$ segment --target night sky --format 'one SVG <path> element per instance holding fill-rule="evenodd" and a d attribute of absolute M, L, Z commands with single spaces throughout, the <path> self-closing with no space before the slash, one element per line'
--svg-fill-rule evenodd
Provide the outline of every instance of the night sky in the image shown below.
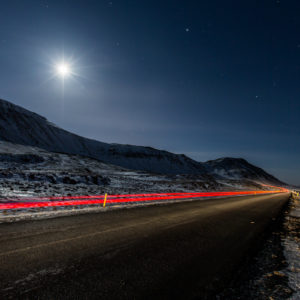
<path fill-rule="evenodd" d="M 153 1 L 140 0 L 132 1 L 121 0 L 103 1 L 62 1 L 0 0 L 0 97 L 43 115 L 61 127 L 81 135 L 102 141 L 150 146 L 178 153 L 184 153 L 197 160 L 202 161 L 226 156 L 243 157 L 289 183 L 300 184 L 300 81 L 300 1 L 240 1 Z M 63 79 L 55 74 L 55 66 L 63 60 L 71 66 L 73 74 Z"/>

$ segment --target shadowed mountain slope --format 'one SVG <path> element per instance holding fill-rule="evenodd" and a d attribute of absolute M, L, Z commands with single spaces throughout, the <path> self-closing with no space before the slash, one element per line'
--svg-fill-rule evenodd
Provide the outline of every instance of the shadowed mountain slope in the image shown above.
<path fill-rule="evenodd" d="M 48 151 L 65 153 L 70 154 L 76 154 L 92 158 L 108 163 L 134 170 L 141 170 L 155 173 L 170 174 L 189 174 L 206 176 L 211 175 L 218 177 L 248 179 L 272 182 L 277 184 L 281 182 L 263 170 L 250 164 L 243 159 L 228 158 L 224 158 L 206 162 L 207 163 L 198 162 L 182 154 L 176 154 L 163 150 L 159 150 L 149 147 L 105 143 L 82 137 L 67 131 L 56 126 L 43 117 L 35 113 L 9 102 L 4 100 L 0 100 L 0 140 L 23 145 L 32 146 L 44 149 Z"/>

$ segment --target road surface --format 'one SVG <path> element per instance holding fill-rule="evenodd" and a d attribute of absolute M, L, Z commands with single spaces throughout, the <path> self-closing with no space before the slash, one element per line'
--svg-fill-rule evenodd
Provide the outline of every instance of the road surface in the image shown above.
<path fill-rule="evenodd" d="M 261 244 L 265 233 L 272 225 L 289 197 L 288 193 L 267 195 L 247 196 L 177 203 L 111 211 L 99 213 L 71 216 L 45 220 L 20 222 L 9 224 L 0 224 L 0 299 L 172 299 L 176 298 L 187 299 L 212 299 L 215 294 L 232 279 L 248 256 Z"/>

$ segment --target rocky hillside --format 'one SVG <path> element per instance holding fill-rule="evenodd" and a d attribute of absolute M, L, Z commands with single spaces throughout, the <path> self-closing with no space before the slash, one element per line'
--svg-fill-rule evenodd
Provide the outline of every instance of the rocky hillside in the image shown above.
<path fill-rule="evenodd" d="M 273 176 L 266 172 L 262 169 L 251 164 L 244 159 L 240 158 L 231 158 L 225 157 L 227 158 L 222 158 L 214 160 L 207 161 L 205 164 L 207 171 L 215 177 L 221 176 L 222 178 L 243 179 L 255 180 L 262 181 L 271 182 L 275 184 L 282 185 L 283 183 Z"/>
<path fill-rule="evenodd" d="M 183 155 L 179 155 L 164 151 L 148 147 L 104 143 L 79 136 L 62 129 L 49 122 L 43 117 L 37 114 L 15 105 L 5 100 L 0 100 L 0 140 L 6 141 L 18 144 L 38 147 L 49 151 L 83 155 L 92 158 L 131 169 L 148 171 L 157 173 L 174 174 L 182 173 L 185 174 L 205 174 L 206 171 L 202 164 L 191 159 Z"/>
<path fill-rule="evenodd" d="M 85 138 L 62 129 L 56 126 L 43 117 L 35 113 L 4 100 L 0 100 L 0 140 L 16 144 L 37 147 L 49 151 L 62 153 L 79 155 L 99 160 L 103 162 L 119 166 L 133 170 L 140 170 L 154 173 L 167 174 L 187 174 L 238 179 L 247 179 L 272 182 L 277 184 L 281 182 L 263 170 L 250 164 L 246 161 L 242 159 L 228 158 L 214 160 L 204 163 L 196 161 L 182 154 L 176 154 L 148 147 L 130 145 L 112 144 L 105 143 Z"/>

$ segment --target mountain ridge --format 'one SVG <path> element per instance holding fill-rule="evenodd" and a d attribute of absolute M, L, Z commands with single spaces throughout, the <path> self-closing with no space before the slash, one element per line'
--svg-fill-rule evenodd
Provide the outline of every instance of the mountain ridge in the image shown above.
<path fill-rule="evenodd" d="M 243 159 L 229 158 L 223 158 L 205 162 L 199 162 L 194 160 L 183 154 L 175 154 L 164 150 L 160 150 L 150 147 L 114 143 L 110 144 L 83 137 L 63 129 L 48 121 L 45 117 L 5 100 L 0 99 L 0 140 L 18 144 L 37 147 L 49 151 L 70 154 L 80 155 L 92 158 L 111 164 L 134 170 L 140 170 L 154 173 L 169 174 L 177 174 L 210 175 L 219 176 L 227 178 L 241 178 L 265 180 L 279 184 L 284 184 L 279 180 L 262 169 L 252 165 Z"/>

